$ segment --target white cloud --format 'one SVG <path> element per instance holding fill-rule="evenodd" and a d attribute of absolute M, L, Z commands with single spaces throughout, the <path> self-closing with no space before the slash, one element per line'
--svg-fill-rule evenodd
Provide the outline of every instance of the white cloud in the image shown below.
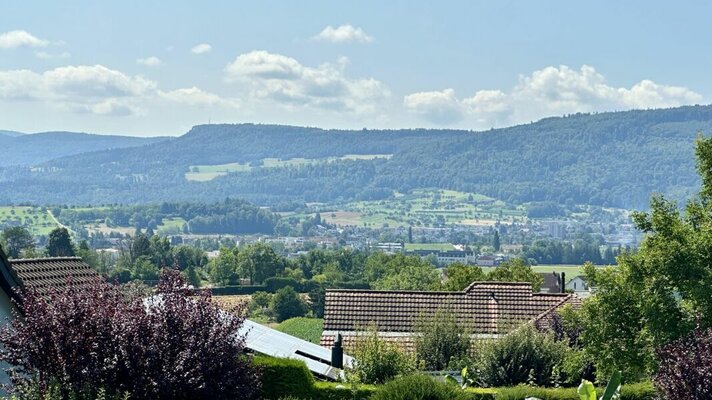
<path fill-rule="evenodd" d="M 0 34 L 0 48 L 8 49 L 12 49 L 20 47 L 43 47 L 49 45 L 48 41 L 40 39 L 24 30 L 14 30 Z"/>
<path fill-rule="evenodd" d="M 518 84 L 508 92 L 500 90 L 479 90 L 471 98 L 457 99 L 453 91 L 417 93 L 405 97 L 405 107 L 433 123 L 440 124 L 453 123 L 458 106 L 462 107 L 464 117 L 478 128 L 484 128 L 528 122 L 545 117 L 581 112 L 607 111 L 669 107 L 698 103 L 703 100 L 701 95 L 684 87 L 664 85 L 647 80 L 643 80 L 629 88 L 612 86 L 607 83 L 605 77 L 590 66 L 584 65 L 578 70 L 563 66 L 555 67 L 551 66 L 533 72 L 527 76 L 520 76 Z M 454 116 L 448 120 L 447 115 Z"/>
<path fill-rule="evenodd" d="M 334 43 L 346 43 L 350 42 L 369 43 L 373 41 L 373 37 L 368 35 L 362 28 L 353 26 L 349 24 L 345 24 L 337 27 L 327 26 L 318 34 L 313 38 L 316 40 L 326 41 Z"/>
<path fill-rule="evenodd" d="M 416 114 L 427 120 L 440 125 L 452 124 L 461 120 L 463 116 L 463 107 L 455 96 L 454 90 L 450 88 L 442 91 L 438 91 L 418 92 L 405 96 L 403 104 L 407 110 Z"/>
<path fill-rule="evenodd" d="M 190 88 L 182 88 L 166 92 L 160 91 L 159 94 L 162 98 L 172 102 L 193 106 L 215 106 L 238 107 L 237 101 L 224 99 L 217 95 L 209 92 L 204 91 L 194 86 Z"/>
<path fill-rule="evenodd" d="M 225 68 L 227 81 L 246 85 L 252 99 L 270 100 L 291 108 L 309 107 L 360 114 L 376 112 L 380 102 L 390 95 L 389 90 L 380 82 L 372 78 L 362 79 L 353 79 L 345 76 L 344 71 L 348 59 L 340 58 L 336 64 L 325 63 L 316 67 L 306 67 L 293 58 L 264 51 L 254 51 L 239 56 Z"/>
<path fill-rule="evenodd" d="M 191 49 L 191 52 L 195 54 L 202 54 L 210 52 L 212 50 L 212 46 L 211 45 L 206 43 L 202 43 L 195 46 Z"/>
<path fill-rule="evenodd" d="M 154 56 L 149 56 L 151 57 L 137 59 L 136 62 L 139 64 L 150 67 L 155 67 L 159 66 L 163 63 L 162 62 L 159 58 Z"/>
<path fill-rule="evenodd" d="M 35 52 L 35 54 L 36 58 L 45 59 L 63 59 L 70 58 L 71 54 L 68 52 L 54 53 L 50 53 L 42 51 Z"/>

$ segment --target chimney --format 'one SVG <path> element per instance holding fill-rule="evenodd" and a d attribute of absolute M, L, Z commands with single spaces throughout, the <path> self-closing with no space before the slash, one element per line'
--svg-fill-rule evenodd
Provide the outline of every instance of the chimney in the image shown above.
<path fill-rule="evenodd" d="M 343 368 L 343 356 L 342 337 L 340 333 L 338 333 L 331 352 L 331 366 L 337 368 Z"/>
<path fill-rule="evenodd" d="M 565 287 L 566 281 L 565 276 L 565 272 L 561 272 L 560 277 L 560 287 L 561 293 L 565 293 Z"/>

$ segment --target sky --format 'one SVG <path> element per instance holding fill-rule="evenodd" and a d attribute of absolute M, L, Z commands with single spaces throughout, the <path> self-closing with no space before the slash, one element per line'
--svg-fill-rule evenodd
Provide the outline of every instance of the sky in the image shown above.
<path fill-rule="evenodd" d="M 381 128 L 448 128 L 480 130 L 526 123 L 546 117 L 573 113 L 655 108 L 711 103 L 712 95 L 712 56 L 709 25 L 712 3 L 700 1 L 423 1 L 159 1 L 27 1 L 0 2 L 0 129 L 33 132 L 59 130 L 143 136 L 182 135 L 194 125 L 208 123 L 269 123 L 344 129 Z"/>

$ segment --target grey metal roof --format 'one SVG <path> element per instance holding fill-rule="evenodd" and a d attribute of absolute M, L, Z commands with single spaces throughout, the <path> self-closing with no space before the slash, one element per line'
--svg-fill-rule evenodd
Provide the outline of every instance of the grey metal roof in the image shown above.
<path fill-rule="evenodd" d="M 297 359 L 305 362 L 310 371 L 319 376 L 335 380 L 339 379 L 344 376 L 341 370 L 331 366 L 331 349 L 314 344 L 249 320 L 245 320 L 242 327 L 238 333 L 246 336 L 246 347 L 255 352 L 275 357 Z M 344 353 L 344 366 L 352 366 L 354 359 Z"/>

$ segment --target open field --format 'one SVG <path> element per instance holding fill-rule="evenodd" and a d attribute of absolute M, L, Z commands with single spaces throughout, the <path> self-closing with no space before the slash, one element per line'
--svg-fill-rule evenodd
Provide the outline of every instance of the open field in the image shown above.
<path fill-rule="evenodd" d="M 181 233 L 183 225 L 187 222 L 182 218 L 177 217 L 175 218 L 164 218 L 161 225 L 158 225 L 157 230 L 158 233 L 164 235 L 178 234 Z"/>
<path fill-rule="evenodd" d="M 19 225 L 24 226 L 34 235 L 48 235 L 51 230 L 58 226 L 50 214 L 48 210 L 40 207 L 18 206 L 0 206 L 0 228 Z"/>
<path fill-rule="evenodd" d="M 331 223 L 338 225 L 352 225 L 378 228 L 388 226 L 439 226 L 447 224 L 456 224 L 476 226 L 493 226 L 497 221 L 504 222 L 524 221 L 526 217 L 526 209 L 522 206 L 510 206 L 501 201 L 490 198 L 484 195 L 446 190 L 425 189 L 413 191 L 409 194 L 400 193 L 393 198 L 374 201 L 360 201 L 348 203 L 338 207 L 338 211 L 322 212 L 322 218 Z"/>
<path fill-rule="evenodd" d="M 313 318 L 298 317 L 296 318 L 292 318 L 284 321 L 275 327 L 277 330 L 313 343 L 319 344 L 323 328 L 323 319 Z"/>
<path fill-rule="evenodd" d="M 339 157 L 332 157 L 316 159 L 298 158 L 287 159 L 269 158 L 261 159 L 261 168 L 280 168 L 322 163 L 328 162 L 351 160 L 349 161 L 361 160 L 389 159 L 393 154 L 349 154 Z M 208 181 L 229 173 L 242 172 L 246 172 L 259 167 L 255 167 L 247 163 L 226 163 L 228 164 L 210 165 L 200 165 L 190 166 L 189 171 L 185 173 L 186 180 L 195 181 Z"/>

